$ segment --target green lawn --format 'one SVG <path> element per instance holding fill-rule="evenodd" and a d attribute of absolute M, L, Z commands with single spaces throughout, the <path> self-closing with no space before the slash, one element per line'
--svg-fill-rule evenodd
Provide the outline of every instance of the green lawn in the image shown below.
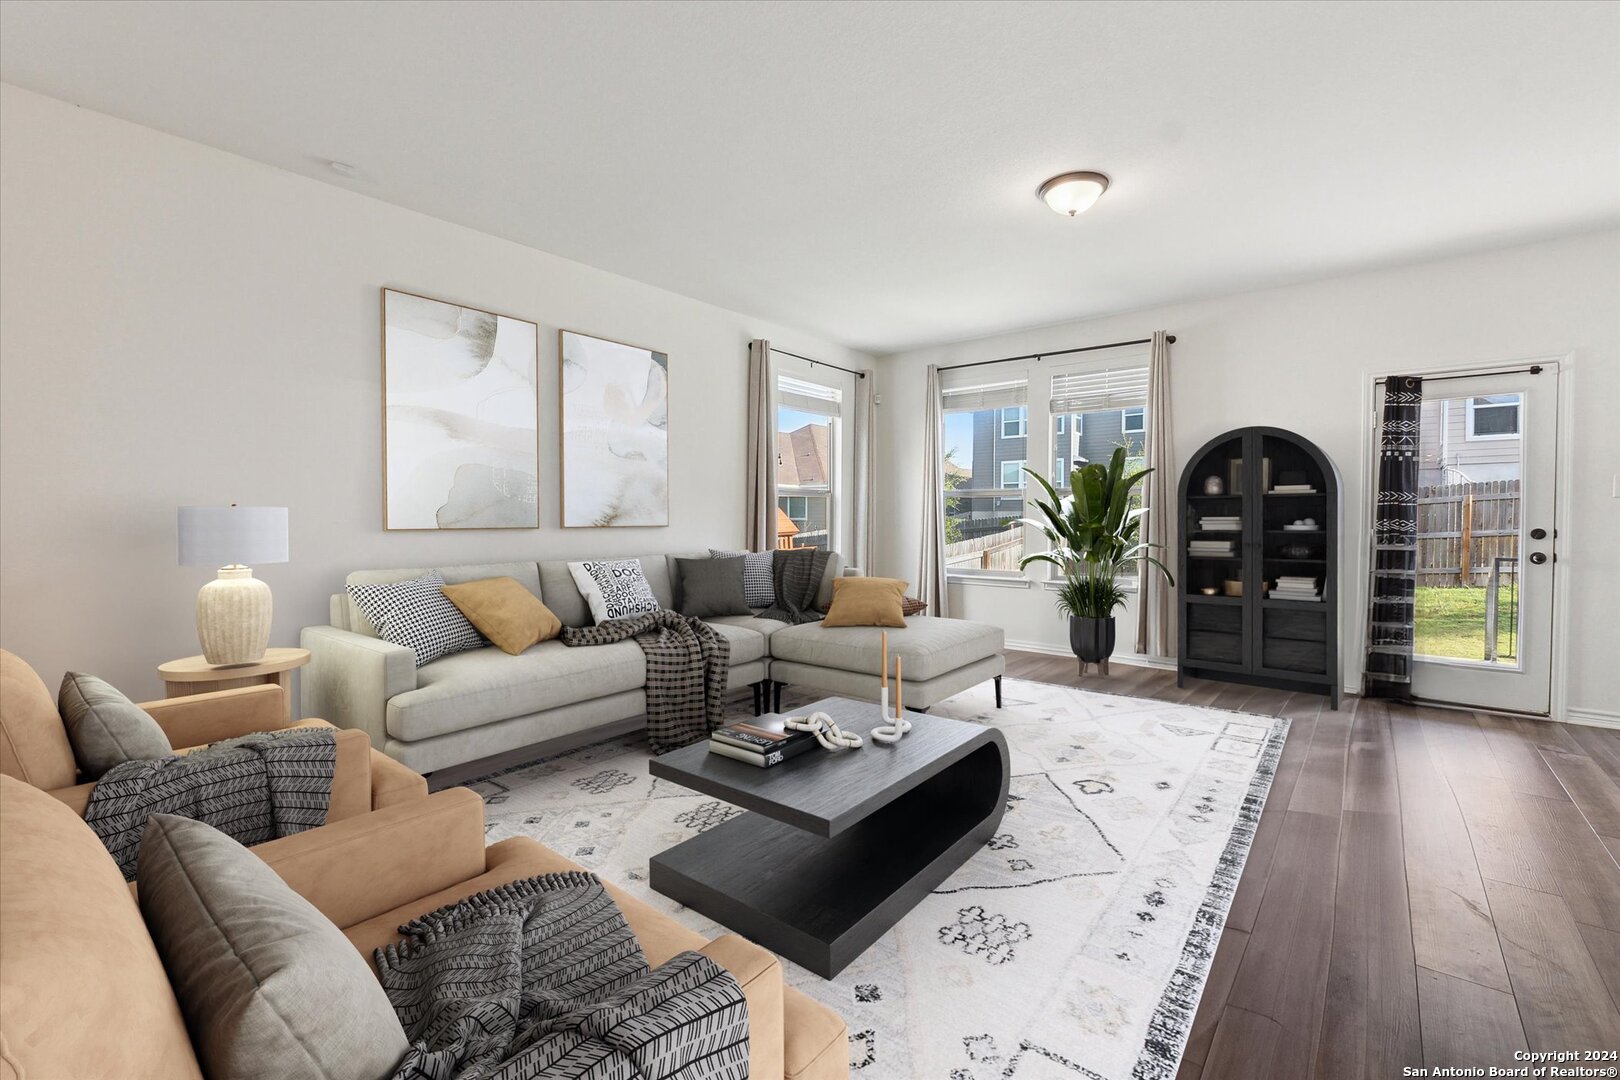
<path fill-rule="evenodd" d="M 1485 609 L 1486 589 L 1473 587 L 1428 587 L 1417 587 L 1415 595 L 1416 630 L 1415 652 L 1421 655 L 1484 660 Z M 1511 594 L 1505 587 L 1499 596 L 1498 660 L 1511 659 L 1513 654 Z"/>

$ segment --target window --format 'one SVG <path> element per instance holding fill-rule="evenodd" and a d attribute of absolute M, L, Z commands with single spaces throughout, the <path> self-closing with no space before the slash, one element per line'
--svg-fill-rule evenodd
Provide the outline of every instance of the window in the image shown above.
<path fill-rule="evenodd" d="M 1129 472 L 1145 467 L 1148 371 L 1145 348 L 1065 362 L 1045 359 L 944 372 L 942 388 L 946 567 L 950 576 L 1023 576 L 1017 565 L 1027 552 L 1040 551 L 1047 541 L 1037 532 L 1017 523 L 1027 514 L 1025 464 L 1043 461 L 1037 447 L 1046 444 L 1053 486 L 1067 493 L 1074 468 L 1108 462 L 1116 448 L 1124 448 Z"/>
<path fill-rule="evenodd" d="M 1126 449 L 1128 470 L 1145 467 L 1145 450 L 1147 370 L 1145 363 L 1138 363 L 1105 367 L 1077 365 L 1055 371 L 1050 378 L 1050 406 L 1055 418 L 1065 418 L 1073 437 L 1054 436 L 1053 451 L 1056 459 L 1067 458 L 1068 470 L 1093 463 L 1106 465 L 1117 446 Z M 1067 491 L 1072 474 L 1060 466 L 1052 478 L 1055 487 Z M 1134 496 L 1139 506 L 1140 487 Z"/>
<path fill-rule="evenodd" d="M 942 392 L 942 477 L 944 486 L 946 567 L 951 574 L 1017 575 L 1024 548 L 1024 528 L 1016 523 L 1024 514 L 1024 475 L 1019 469 L 1029 457 L 1022 442 L 1010 441 L 1013 430 L 1021 437 L 1028 435 L 1027 385 L 1022 375 L 989 375 L 982 369 L 948 372 Z"/>
<path fill-rule="evenodd" d="M 1504 439 L 1517 438 L 1520 433 L 1520 413 L 1521 397 L 1517 394 L 1468 398 L 1466 414 L 1466 440 Z"/>
<path fill-rule="evenodd" d="M 842 391 L 837 388 L 781 374 L 777 388 L 777 460 L 778 516 L 777 547 L 782 548 L 830 548 L 835 546 L 834 526 L 838 491 L 838 455 Z"/>

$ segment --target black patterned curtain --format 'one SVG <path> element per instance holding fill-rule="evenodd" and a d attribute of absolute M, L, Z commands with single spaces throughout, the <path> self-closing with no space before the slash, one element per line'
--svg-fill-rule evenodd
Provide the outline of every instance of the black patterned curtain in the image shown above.
<path fill-rule="evenodd" d="M 1415 619 L 1414 600 L 1417 565 L 1417 528 L 1420 419 L 1423 379 L 1416 377 L 1392 377 L 1386 380 L 1381 426 L 1377 497 L 1372 532 L 1370 599 L 1367 647 L 1363 681 L 1363 696 L 1410 698 Z"/>

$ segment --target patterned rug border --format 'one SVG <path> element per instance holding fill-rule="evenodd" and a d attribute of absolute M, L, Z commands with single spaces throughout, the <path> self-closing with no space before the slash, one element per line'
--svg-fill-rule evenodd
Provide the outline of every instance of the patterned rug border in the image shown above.
<path fill-rule="evenodd" d="M 1234 710 L 1221 710 L 1272 722 L 1264 750 L 1216 869 L 1216 873 L 1183 944 L 1182 957 L 1149 1022 L 1147 1041 L 1131 1073 L 1136 1080 L 1164 1080 L 1177 1075 L 1212 962 L 1263 812 L 1291 724 L 1290 718 L 1270 718 Z"/>

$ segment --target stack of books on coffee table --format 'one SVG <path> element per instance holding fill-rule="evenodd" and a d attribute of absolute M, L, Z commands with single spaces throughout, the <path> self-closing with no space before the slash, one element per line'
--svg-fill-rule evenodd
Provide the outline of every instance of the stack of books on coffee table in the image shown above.
<path fill-rule="evenodd" d="M 710 734 L 709 748 L 711 752 L 763 768 L 774 766 L 819 746 L 814 733 L 785 730 L 782 717 L 765 716 L 719 728 Z"/>

